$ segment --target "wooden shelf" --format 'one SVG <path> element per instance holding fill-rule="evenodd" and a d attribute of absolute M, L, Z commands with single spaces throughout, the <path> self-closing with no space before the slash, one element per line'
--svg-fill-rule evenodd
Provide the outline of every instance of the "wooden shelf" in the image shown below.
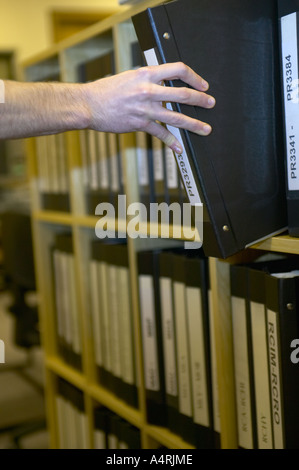
<path fill-rule="evenodd" d="M 280 236 L 276 236 L 256 244 L 252 246 L 252 248 L 269 251 L 281 252 L 286 253 L 295 254 L 299 254 L 299 238 L 290 237 L 289 235 L 282 235 Z"/>
<path fill-rule="evenodd" d="M 58 212 L 50 211 L 45 211 L 39 210 L 41 211 L 33 211 L 32 214 L 33 218 L 38 221 L 43 222 L 51 223 L 52 224 L 67 225 L 71 226 L 73 223 L 73 218 L 71 214 L 69 213 Z"/>
<path fill-rule="evenodd" d="M 163 445 L 171 449 L 194 449 L 194 447 L 179 437 L 168 430 L 157 426 L 146 425 L 145 428 L 147 434 L 159 442 Z"/>
<path fill-rule="evenodd" d="M 87 389 L 88 394 L 93 398 L 98 401 L 102 404 L 110 409 L 115 413 L 135 426 L 142 429 L 143 420 L 140 411 L 133 408 L 129 406 L 123 401 L 116 397 L 112 394 L 102 387 L 96 384 L 88 384 Z"/>

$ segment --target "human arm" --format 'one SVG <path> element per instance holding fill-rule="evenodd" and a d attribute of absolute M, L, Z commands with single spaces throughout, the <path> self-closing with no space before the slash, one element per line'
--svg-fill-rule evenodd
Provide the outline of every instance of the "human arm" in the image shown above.
<path fill-rule="evenodd" d="M 0 104 L 0 138 L 17 138 L 56 133 L 72 130 L 89 128 L 99 131 L 122 133 L 137 131 L 144 131 L 158 137 L 173 150 L 178 151 L 179 141 L 159 122 L 186 129 L 204 136 L 211 132 L 210 126 L 198 120 L 192 119 L 188 116 L 165 109 L 160 103 L 165 102 L 175 102 L 208 108 L 214 107 L 215 101 L 205 92 L 209 87 L 204 80 L 182 62 L 142 68 L 125 72 L 85 84 L 67 83 L 21 83 L 9 81 L 5 82 L 5 103 Z M 163 81 L 179 79 L 191 87 L 171 87 L 163 86 Z"/>

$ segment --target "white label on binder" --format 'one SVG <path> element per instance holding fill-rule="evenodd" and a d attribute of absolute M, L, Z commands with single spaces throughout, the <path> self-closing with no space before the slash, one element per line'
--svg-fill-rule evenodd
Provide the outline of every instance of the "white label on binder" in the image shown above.
<path fill-rule="evenodd" d="M 158 366 L 157 345 L 155 316 L 154 293 L 154 289 L 152 276 L 146 275 L 139 275 L 140 297 L 141 318 L 143 341 L 144 365 L 145 373 L 145 383 L 146 389 L 154 391 L 159 391 L 160 388 Z"/>
<path fill-rule="evenodd" d="M 96 146 L 95 135 L 95 131 L 91 130 L 86 131 L 88 132 L 87 136 L 88 140 L 89 150 L 90 163 L 91 179 L 90 184 L 91 188 L 95 190 L 98 189 L 98 184 L 97 163 Z"/>
<path fill-rule="evenodd" d="M 87 146 L 87 130 L 84 129 L 79 131 L 80 150 L 81 154 L 82 164 L 82 169 L 83 183 L 84 187 L 88 187 L 89 185 L 89 171 L 88 167 Z"/>
<path fill-rule="evenodd" d="M 178 188 L 178 178 L 177 165 L 176 163 L 174 154 L 172 150 L 167 146 L 165 146 L 165 150 L 166 170 L 166 175 L 167 187 L 170 189 L 174 189 Z"/>
<path fill-rule="evenodd" d="M 212 392 L 213 404 L 213 410 L 214 430 L 219 433 L 221 432 L 220 412 L 219 399 L 219 392 L 218 377 L 217 368 L 216 345 L 214 319 L 213 298 L 211 288 L 208 292 L 209 304 L 209 310 L 210 332 L 211 354 Z"/>
<path fill-rule="evenodd" d="M 59 182 L 60 192 L 65 193 L 67 193 L 69 189 L 68 172 L 68 164 L 66 152 L 65 147 L 65 137 L 63 133 L 61 133 L 56 135 L 56 140 L 58 160 L 59 174 Z"/>
<path fill-rule="evenodd" d="M 174 127 L 170 125 L 166 125 L 167 129 L 176 137 L 180 144 L 183 150 L 181 154 L 174 153 L 177 161 L 178 165 L 186 191 L 188 195 L 189 199 L 191 205 L 197 205 L 202 204 L 197 188 L 194 178 L 193 174 L 182 138 L 180 129 Z M 144 51 L 145 58 L 148 65 L 159 65 L 156 53 L 154 48 Z M 172 104 L 170 103 L 166 103 L 166 108 L 173 111 Z"/>
<path fill-rule="evenodd" d="M 146 134 L 143 132 L 138 131 L 140 132 L 136 132 L 136 145 L 137 159 L 138 175 L 139 183 L 141 186 L 145 186 L 149 185 L 149 181 L 148 162 L 146 138 Z"/>
<path fill-rule="evenodd" d="M 94 351 L 96 364 L 99 366 L 103 366 L 102 348 L 101 329 L 100 318 L 101 314 L 100 299 L 100 291 L 99 286 L 97 260 L 91 260 L 89 265 L 90 269 L 91 299 L 91 316 L 93 329 Z"/>
<path fill-rule="evenodd" d="M 78 307 L 76 286 L 75 271 L 75 263 L 74 254 L 70 254 L 68 257 L 69 279 L 70 291 L 70 311 L 72 318 L 72 338 L 73 348 L 76 353 L 80 355 L 82 352 L 82 348 L 81 333 L 79 313 Z"/>
<path fill-rule="evenodd" d="M 191 417 L 192 415 L 191 388 L 190 373 L 189 350 L 189 341 L 187 329 L 186 312 L 186 308 L 185 285 L 180 282 L 174 282 L 173 286 L 174 290 L 175 321 L 177 353 L 178 373 L 179 404 L 179 411 L 184 415 Z"/>
<path fill-rule="evenodd" d="M 63 304 L 64 320 L 64 338 L 68 345 L 72 345 L 72 319 L 70 313 L 70 283 L 68 267 L 68 260 L 69 254 L 61 251 L 60 254 L 61 264 L 62 270 L 63 290 L 62 288 L 63 295 L 62 300 Z"/>
<path fill-rule="evenodd" d="M 47 141 L 48 153 L 49 173 L 51 184 L 51 188 L 54 193 L 58 193 L 59 191 L 58 162 L 57 157 L 56 136 L 54 135 L 50 135 L 46 136 Z"/>
<path fill-rule="evenodd" d="M 118 162 L 117 147 L 116 142 L 116 138 L 115 134 L 111 133 L 108 134 L 109 144 L 109 150 L 110 154 L 109 157 L 111 172 L 111 187 L 114 192 L 118 192 L 119 190 L 119 179 Z"/>
<path fill-rule="evenodd" d="M 100 188 L 103 189 L 108 189 L 109 187 L 109 181 L 108 160 L 107 150 L 106 139 L 106 134 L 102 132 L 97 132 L 98 142 L 99 162 L 100 184 Z"/>
<path fill-rule="evenodd" d="M 190 346 L 191 367 L 192 381 L 193 414 L 195 423 L 208 427 L 210 423 L 209 418 L 208 394 L 207 379 L 207 373 L 206 369 L 207 361 L 204 348 L 204 342 L 203 315 L 201 303 L 201 292 L 200 288 L 190 286 L 186 288 L 188 326 Z"/>
<path fill-rule="evenodd" d="M 110 328 L 110 336 L 111 340 L 110 344 L 111 348 L 112 370 L 115 376 L 121 378 L 121 362 L 120 339 L 120 334 L 118 316 L 118 307 L 117 298 L 118 294 L 117 275 L 117 267 L 109 263 L 107 266 L 108 280 L 109 310 L 109 314 L 110 320 L 109 324 Z"/>
<path fill-rule="evenodd" d="M 235 378 L 236 401 L 238 425 L 238 433 L 239 445 L 245 449 L 253 449 L 253 435 L 251 409 L 250 382 L 249 369 L 248 346 L 248 341 L 246 319 L 246 308 L 245 299 L 236 296 L 232 296 L 232 317 L 233 335 Z"/>
<path fill-rule="evenodd" d="M 57 327 L 57 332 L 59 339 L 63 338 L 64 334 L 64 308 L 63 301 L 62 297 L 65 290 L 63 282 L 62 266 L 60 252 L 56 249 L 53 254 L 54 265 L 55 281 L 55 295 L 56 305 Z"/>
<path fill-rule="evenodd" d="M 287 158 L 287 166 L 288 188 L 290 191 L 299 190 L 299 173 L 298 150 L 299 128 L 299 108 L 298 85 L 298 74 L 297 21 L 297 14 L 293 13 L 281 18 L 281 50 L 283 82 L 284 98 L 285 126 L 285 134 Z"/>
<path fill-rule="evenodd" d="M 130 298 L 130 284 L 129 271 L 127 267 L 118 267 L 119 310 L 119 321 L 121 330 L 120 339 L 122 342 L 121 356 L 122 364 L 122 378 L 126 383 L 133 384 L 135 379 L 134 366 L 134 343 L 132 319 L 132 312 Z"/>
<path fill-rule="evenodd" d="M 164 277 L 160 277 L 161 299 L 161 308 L 162 320 L 163 338 L 163 342 L 165 361 L 165 378 L 166 394 L 173 396 L 177 396 L 177 376 L 176 363 L 175 346 L 174 325 L 173 312 L 172 289 L 172 283 L 171 279 Z"/>
<path fill-rule="evenodd" d="M 280 354 L 279 350 L 278 335 L 277 314 L 274 310 L 267 309 L 267 325 L 268 337 L 269 359 L 270 378 L 271 388 L 272 413 L 274 448 L 277 449 L 284 449 L 284 444 L 283 426 L 282 417 L 282 406 L 281 385 Z"/>
<path fill-rule="evenodd" d="M 256 404 L 256 416 L 257 422 L 258 444 L 258 449 L 269 449 L 273 448 L 272 433 L 272 424 L 269 379 L 268 361 L 267 338 L 265 311 L 264 304 L 250 301 L 252 337 L 253 361 Z"/>
<path fill-rule="evenodd" d="M 163 164 L 163 152 L 162 141 L 156 137 L 153 136 L 152 141 L 153 156 L 154 164 L 154 177 L 155 181 L 160 181 L 164 179 Z"/>
<path fill-rule="evenodd" d="M 111 347 L 110 345 L 111 341 L 109 328 L 110 313 L 109 309 L 108 288 L 108 282 L 107 280 L 108 276 L 107 271 L 107 267 L 106 263 L 101 261 L 99 264 L 99 272 L 100 282 L 102 287 L 101 294 L 102 311 L 103 339 L 103 361 L 105 369 L 112 372 L 112 366 Z"/>

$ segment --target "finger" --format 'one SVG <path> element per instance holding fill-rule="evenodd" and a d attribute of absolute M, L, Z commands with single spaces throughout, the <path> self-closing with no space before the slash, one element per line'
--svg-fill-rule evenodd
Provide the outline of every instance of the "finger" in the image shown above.
<path fill-rule="evenodd" d="M 216 103 L 215 98 L 203 92 L 197 91 L 193 89 L 184 87 L 170 87 L 166 86 L 152 85 L 151 91 L 153 95 L 155 101 L 163 102 L 174 102 L 191 105 L 198 106 L 206 108 L 213 108 Z"/>
<path fill-rule="evenodd" d="M 152 66 L 150 67 L 152 75 L 153 81 L 157 83 L 166 80 L 172 80 L 179 79 L 188 84 L 194 88 L 201 91 L 206 91 L 209 87 L 209 83 L 199 75 L 193 71 L 190 67 L 185 64 L 181 62 L 175 62 L 177 63 L 162 64 L 158 66 Z"/>
<path fill-rule="evenodd" d="M 174 135 L 165 127 L 157 122 L 153 121 L 151 121 L 146 127 L 144 130 L 148 133 L 154 136 L 155 136 L 163 142 L 167 146 L 175 152 L 179 154 L 181 154 L 183 150 L 180 143 Z"/>
<path fill-rule="evenodd" d="M 212 129 L 209 124 L 199 120 L 191 118 L 190 117 L 178 112 L 170 110 L 158 104 L 152 106 L 151 114 L 152 115 L 148 117 L 152 120 L 157 120 L 164 123 L 178 128 L 182 128 L 195 133 L 199 135 L 206 136 L 210 134 Z"/>

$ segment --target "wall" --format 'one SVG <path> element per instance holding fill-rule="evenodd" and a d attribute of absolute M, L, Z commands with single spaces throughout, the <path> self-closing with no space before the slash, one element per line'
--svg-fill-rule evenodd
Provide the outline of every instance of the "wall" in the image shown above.
<path fill-rule="evenodd" d="M 115 7 L 115 10 L 126 7 L 119 7 L 118 0 L 21 0 L 0 0 L 0 13 L 1 17 L 0 40 L 0 50 L 16 50 L 17 61 L 21 61 L 31 57 L 49 47 L 52 43 L 51 30 L 51 24 L 49 14 L 53 9 L 62 10 L 89 10 L 93 11 L 108 8 Z"/>

